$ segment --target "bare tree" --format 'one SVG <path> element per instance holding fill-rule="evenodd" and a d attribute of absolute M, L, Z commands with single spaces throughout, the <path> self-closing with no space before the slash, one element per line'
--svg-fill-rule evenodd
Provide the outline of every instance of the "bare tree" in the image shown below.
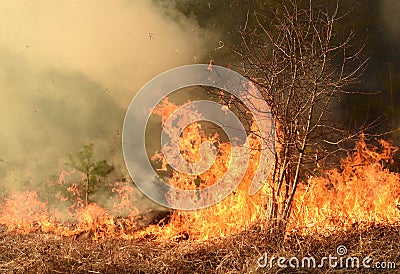
<path fill-rule="evenodd" d="M 364 43 L 360 44 L 355 43 L 355 34 L 351 31 L 346 35 L 335 30 L 343 16 L 339 15 L 338 3 L 332 8 L 317 6 L 311 1 L 288 0 L 283 2 L 279 9 L 269 14 L 254 12 L 254 28 L 245 27 L 242 32 L 242 46 L 234 48 L 240 57 L 241 69 L 250 80 L 255 83 L 269 105 L 276 123 L 277 139 L 277 149 L 274 168 L 271 180 L 272 196 L 269 203 L 271 225 L 283 232 L 289 219 L 294 195 L 299 184 L 313 170 L 320 160 L 341 149 L 341 143 L 358 134 L 346 132 L 332 122 L 331 116 L 335 115 L 336 98 L 346 92 L 346 87 L 358 81 L 367 60 L 362 54 Z"/>

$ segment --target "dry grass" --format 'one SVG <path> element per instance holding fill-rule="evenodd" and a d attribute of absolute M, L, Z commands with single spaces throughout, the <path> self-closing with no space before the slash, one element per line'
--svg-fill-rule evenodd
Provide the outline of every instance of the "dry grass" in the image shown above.
<path fill-rule="evenodd" d="M 334 234 L 324 237 L 312 236 L 304 237 L 294 236 L 288 237 L 286 241 L 280 243 L 275 239 L 265 237 L 266 233 L 258 228 L 252 228 L 240 234 L 223 239 L 210 240 L 205 242 L 184 241 L 176 242 L 159 242 L 147 239 L 133 241 L 114 239 L 107 239 L 96 242 L 89 240 L 80 240 L 52 235 L 35 233 L 24 235 L 8 233 L 4 227 L 0 227 L 0 273 L 7 273 L 363 273 L 376 273 L 372 270 L 368 271 L 360 269 L 299 269 L 295 270 L 272 268 L 274 269 L 257 269 L 257 260 L 265 251 L 270 256 L 283 256 L 287 258 L 292 257 L 313 256 L 317 259 L 330 254 L 336 255 L 336 246 L 345 245 L 349 251 L 348 255 L 363 257 L 368 255 L 373 257 L 374 261 L 393 261 L 400 267 L 400 226 L 372 226 L 367 229 L 361 229 L 354 227 L 351 231 Z M 375 271 L 381 273 L 396 273 L 394 269 L 383 271 Z"/>

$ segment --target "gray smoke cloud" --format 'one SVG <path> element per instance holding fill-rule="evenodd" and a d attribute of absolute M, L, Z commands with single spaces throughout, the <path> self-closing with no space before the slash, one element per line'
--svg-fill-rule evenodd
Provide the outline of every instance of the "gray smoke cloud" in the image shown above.
<path fill-rule="evenodd" d="M 66 160 L 66 153 L 77 151 L 83 143 L 94 142 L 97 155 L 108 157 L 115 146 L 115 131 L 121 129 L 125 112 L 132 98 L 142 85 L 161 72 L 177 66 L 193 63 L 202 54 L 202 44 L 196 23 L 188 19 L 181 25 L 165 16 L 163 12 L 150 1 L 88 1 L 15 0 L 17 1 L 0 1 L 0 187 L 16 186 L 21 187 L 30 180 L 39 181 L 57 173 L 57 169 L 61 168 Z M 117 158 L 122 162 L 122 156 L 118 154 Z"/>

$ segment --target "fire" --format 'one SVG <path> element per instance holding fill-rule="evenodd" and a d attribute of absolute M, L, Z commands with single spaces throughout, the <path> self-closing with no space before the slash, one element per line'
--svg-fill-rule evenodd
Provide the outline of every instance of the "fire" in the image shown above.
<path fill-rule="evenodd" d="M 355 152 L 342 160 L 340 168 L 325 171 L 323 177 L 309 178 L 308 184 L 299 191 L 293 208 L 291 228 L 304 233 L 325 232 L 348 229 L 355 225 L 364 226 L 375 224 L 398 224 L 400 220 L 400 209 L 399 205 L 400 191 L 400 174 L 392 172 L 385 168 L 385 163 L 391 163 L 397 148 L 393 147 L 386 141 L 380 140 L 381 152 L 375 147 L 368 147 L 363 136 L 356 145 Z"/>
<path fill-rule="evenodd" d="M 257 164 L 260 155 L 258 153 L 261 143 L 256 134 L 249 136 L 250 158 L 249 163 L 244 177 L 237 189 L 227 197 L 219 203 L 203 209 L 194 211 L 175 211 L 171 218 L 171 222 L 162 227 L 156 226 L 151 227 L 143 232 L 159 235 L 164 238 L 184 237 L 181 235 L 195 239 L 206 239 L 216 237 L 223 237 L 233 233 L 237 233 L 253 222 L 260 214 L 263 208 L 263 201 L 267 200 L 266 191 L 267 187 L 265 187 L 255 195 L 249 197 L 248 192 L 254 175 L 257 169 Z M 187 161 L 194 162 L 198 161 L 200 157 L 199 150 L 201 143 L 208 141 L 217 144 L 219 150 L 214 163 L 209 170 L 199 175 L 190 175 L 174 172 L 172 177 L 168 183 L 174 186 L 184 189 L 195 189 L 210 186 L 217 182 L 226 172 L 229 164 L 231 145 L 220 141 L 218 134 L 207 136 L 204 131 L 198 123 L 191 123 L 182 133 L 182 137 L 179 144 L 182 154 Z M 154 112 L 161 116 L 163 124 L 169 115 L 176 110 L 176 106 L 166 99 Z M 160 160 L 164 165 L 165 161 L 161 154 L 157 154 L 152 160 Z M 253 125 L 252 132 L 256 132 L 257 128 Z"/>
<path fill-rule="evenodd" d="M 161 240 L 173 239 L 178 240 L 203 240 L 216 237 L 224 237 L 243 230 L 254 222 L 264 223 L 265 208 L 269 195 L 269 187 L 267 183 L 256 195 L 249 196 L 248 192 L 258 165 L 261 143 L 256 134 L 249 135 L 250 157 L 248 166 L 239 168 L 245 168 L 245 175 L 237 189 L 222 201 L 204 209 L 193 211 L 174 211 L 168 222 L 143 228 L 138 225 L 141 213 L 136 209 L 132 185 L 127 182 L 115 182 L 113 191 L 118 197 L 113 203 L 112 210 L 91 202 L 87 207 L 76 184 L 69 185 L 65 183 L 67 177 L 75 175 L 70 171 L 62 171 L 57 182 L 61 186 L 65 185 L 68 197 L 60 193 L 56 195 L 59 202 L 65 204 L 66 212 L 51 208 L 47 202 L 40 201 L 36 192 L 13 193 L 2 203 L 0 215 L 0 224 L 5 224 L 10 232 L 22 233 L 43 232 L 63 236 L 98 240 L 107 237 L 112 237 L 128 239 L 149 237 Z M 329 232 L 339 229 L 348 229 L 354 225 L 379 223 L 388 224 L 399 223 L 400 175 L 385 168 L 385 163 L 391 162 L 396 149 L 384 140 L 380 142 L 382 149 L 368 147 L 363 138 L 356 145 L 355 152 L 343 159 L 339 168 L 323 171 L 321 177 L 312 177 L 300 187 L 294 201 L 292 215 L 288 229 L 302 233 Z M 173 171 L 168 181 L 170 185 L 185 189 L 198 189 L 212 185 L 224 175 L 230 163 L 231 145 L 227 142 L 222 141 L 218 133 L 208 134 L 199 123 L 191 123 L 182 133 L 179 142 L 179 147 L 184 159 L 192 163 L 199 161 L 200 157 L 199 148 L 203 142 L 208 141 L 216 145 L 218 149 L 215 160 L 210 169 L 199 175 L 188 175 Z M 153 112 L 162 118 L 162 124 L 179 107 L 166 99 Z M 167 162 L 160 152 L 151 157 L 153 161 L 158 162 L 160 169 L 167 170 Z M 257 133 L 257 128 L 253 124 L 251 131 Z M 175 193 L 168 193 L 172 198 Z"/>
<path fill-rule="evenodd" d="M 46 210 L 46 203 L 38 201 L 36 192 L 27 192 L 25 193 L 12 193 L 9 198 L 4 202 L 2 214 L 0 216 L 0 223 L 6 224 L 9 230 L 18 232 L 19 233 L 27 233 L 32 232 L 36 230 L 36 226 L 41 226 L 43 223 L 45 228 L 48 226 L 49 220 L 48 214 Z"/>

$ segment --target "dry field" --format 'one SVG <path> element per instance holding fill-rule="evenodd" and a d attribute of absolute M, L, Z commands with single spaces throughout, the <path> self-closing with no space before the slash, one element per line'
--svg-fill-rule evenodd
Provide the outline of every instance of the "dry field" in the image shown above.
<path fill-rule="evenodd" d="M 266 232 L 256 228 L 249 229 L 239 234 L 233 235 L 223 239 L 200 241 L 182 240 L 178 242 L 174 241 L 158 241 L 153 239 L 131 240 L 108 239 L 93 241 L 89 239 L 77 240 L 70 237 L 59 237 L 49 234 L 33 233 L 25 235 L 10 233 L 3 226 L 0 235 L 0 273 L 396 273 L 400 273 L 400 270 L 389 269 L 384 270 L 356 268 L 350 269 L 331 268 L 313 269 L 278 269 L 275 263 L 274 268 L 257 268 L 257 260 L 265 251 L 270 256 L 291 258 L 290 257 L 314 256 L 317 260 L 329 254 L 336 255 L 336 246 L 343 245 L 348 248 L 348 255 L 363 257 L 368 255 L 372 257 L 374 262 L 382 261 L 387 262 L 394 262 L 400 267 L 400 226 L 372 226 L 367 229 L 360 229 L 355 226 L 350 231 L 338 233 L 323 237 L 316 236 L 300 237 L 295 235 L 289 236 L 283 243 L 264 236 Z"/>

